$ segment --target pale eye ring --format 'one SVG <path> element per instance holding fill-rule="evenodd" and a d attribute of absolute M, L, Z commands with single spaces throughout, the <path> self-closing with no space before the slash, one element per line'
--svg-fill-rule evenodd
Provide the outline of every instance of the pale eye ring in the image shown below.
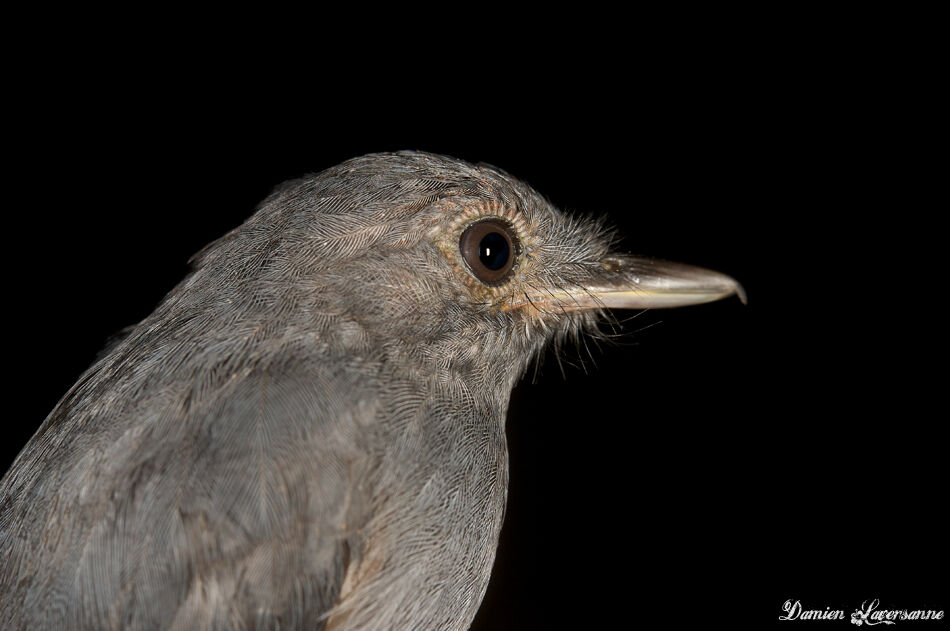
<path fill-rule="evenodd" d="M 497 286 L 505 283 L 510 277 L 514 268 L 520 246 L 520 243 L 512 226 L 502 219 L 493 217 L 480 220 L 469 225 L 462 233 L 459 244 L 461 255 L 472 274 L 480 281 L 489 286 Z"/>

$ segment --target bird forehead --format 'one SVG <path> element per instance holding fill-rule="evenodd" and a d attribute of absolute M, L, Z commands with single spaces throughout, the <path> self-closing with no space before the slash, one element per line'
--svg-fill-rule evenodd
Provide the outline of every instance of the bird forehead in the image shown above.
<path fill-rule="evenodd" d="M 463 282 L 478 295 L 490 294 L 493 303 L 511 288 L 508 282 L 490 288 L 473 276 L 467 262 L 461 259 L 460 240 L 467 227 L 490 217 L 505 223 L 519 246 L 509 279 L 540 283 L 540 275 L 548 277 L 564 265 L 590 260 L 599 243 L 587 223 L 560 212 L 529 186 L 488 165 L 475 165 L 428 154 L 401 154 L 361 158 L 284 187 L 268 200 L 259 216 L 249 222 L 266 231 L 279 231 L 288 256 L 309 268 L 328 269 L 333 263 L 364 258 L 369 261 L 401 257 L 416 257 L 413 273 L 435 272 L 440 266 L 433 255 L 455 268 L 454 278 Z"/>

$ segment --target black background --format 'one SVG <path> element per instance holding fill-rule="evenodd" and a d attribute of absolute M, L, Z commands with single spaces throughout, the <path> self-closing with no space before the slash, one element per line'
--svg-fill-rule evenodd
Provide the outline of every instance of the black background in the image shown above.
<path fill-rule="evenodd" d="M 367 60 L 343 46 L 263 60 L 249 35 L 218 47 L 193 36 L 186 52 L 168 38 L 127 31 L 107 40 L 47 33 L 26 61 L 14 63 L 8 89 L 6 208 L 6 398 L 5 467 L 112 334 L 144 317 L 186 272 L 189 255 L 243 221 L 276 184 L 368 152 L 415 148 L 493 164 L 530 183 L 562 209 L 608 215 L 624 236 L 625 251 L 697 264 L 729 273 L 746 287 L 749 305 L 733 300 L 681 310 L 618 314 L 624 334 L 615 343 L 548 354 L 513 394 L 508 424 L 511 476 L 508 512 L 491 584 L 476 629 L 596 628 L 630 623 L 651 626 L 785 626 L 777 621 L 786 598 L 850 613 L 866 599 L 881 598 L 881 608 L 947 608 L 945 354 L 943 327 L 935 326 L 945 243 L 938 221 L 946 209 L 946 136 L 926 16 L 653 16 L 605 33 L 602 23 L 577 25 L 584 39 L 540 25 L 517 52 L 484 35 L 464 46 L 395 38 Z"/>

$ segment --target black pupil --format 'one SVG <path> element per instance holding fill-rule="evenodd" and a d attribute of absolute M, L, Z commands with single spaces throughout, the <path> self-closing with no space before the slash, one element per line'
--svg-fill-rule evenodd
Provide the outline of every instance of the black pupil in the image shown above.
<path fill-rule="evenodd" d="M 496 232 L 491 232 L 483 237 L 479 244 L 479 258 L 482 264 L 490 270 L 497 270 L 502 268 L 508 261 L 510 254 L 510 249 L 507 240 L 500 234 Z"/>

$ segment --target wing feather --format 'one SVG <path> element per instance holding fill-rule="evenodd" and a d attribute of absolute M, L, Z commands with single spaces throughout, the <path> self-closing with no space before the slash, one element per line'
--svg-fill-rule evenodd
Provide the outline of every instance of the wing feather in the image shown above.
<path fill-rule="evenodd" d="M 360 438 L 373 414 L 371 398 L 363 393 L 361 406 L 327 393 L 361 394 L 352 376 L 323 370 L 318 362 L 277 370 L 263 362 L 229 378 L 215 390 L 197 392 L 187 383 L 169 384 L 170 392 L 142 391 L 150 405 L 128 406 L 126 398 L 110 397 L 103 373 L 84 379 L 58 406 L 2 482 L 0 513 L 0 589 L 5 594 L 0 610 L 1 628 L 295 628 L 324 615 L 336 602 L 365 511 L 366 499 L 358 495 L 366 457 Z"/>

